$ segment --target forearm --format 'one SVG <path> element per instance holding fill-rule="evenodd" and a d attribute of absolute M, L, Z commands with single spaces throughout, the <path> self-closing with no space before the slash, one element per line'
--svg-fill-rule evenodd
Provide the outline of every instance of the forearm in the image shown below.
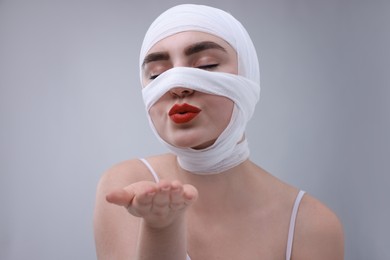
<path fill-rule="evenodd" d="M 157 228 L 151 227 L 144 222 L 146 221 L 142 221 L 139 240 L 138 244 L 137 255 L 137 260 L 153 260 L 157 259 L 162 260 L 185 260 L 187 252 L 186 239 L 186 227 L 184 215 L 183 215 L 169 226 L 162 228 Z"/>

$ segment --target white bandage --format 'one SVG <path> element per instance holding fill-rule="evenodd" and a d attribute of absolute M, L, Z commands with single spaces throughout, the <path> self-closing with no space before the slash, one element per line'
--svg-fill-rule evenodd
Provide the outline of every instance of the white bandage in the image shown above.
<path fill-rule="evenodd" d="M 227 127 L 212 146 L 199 150 L 175 147 L 164 141 L 158 134 L 148 113 L 149 122 L 158 139 L 177 155 L 180 166 L 184 169 L 197 174 L 213 174 L 225 171 L 241 163 L 249 157 L 249 150 L 247 140 L 243 138 L 246 125 L 253 113 L 256 104 L 260 96 L 260 89 L 259 82 L 260 78 L 256 51 L 248 34 L 244 28 L 233 16 L 219 9 L 201 5 L 179 5 L 168 10 L 159 16 L 151 25 L 146 35 L 141 49 L 140 58 L 141 80 L 142 82 L 142 66 L 143 60 L 152 46 L 160 40 L 176 33 L 186 31 L 200 31 L 215 35 L 225 40 L 236 50 L 238 59 L 238 75 L 226 73 L 206 71 L 194 68 L 178 67 L 166 71 L 142 89 L 142 92 L 147 112 L 160 97 L 175 87 L 184 87 L 211 94 L 227 97 L 235 103 L 231 120 Z"/>

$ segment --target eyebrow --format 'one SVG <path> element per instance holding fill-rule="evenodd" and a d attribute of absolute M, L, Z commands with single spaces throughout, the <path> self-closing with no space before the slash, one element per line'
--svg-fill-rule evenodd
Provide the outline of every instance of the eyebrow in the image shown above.
<path fill-rule="evenodd" d="M 145 58 L 142 64 L 142 68 L 143 67 L 148 63 L 156 61 L 165 60 L 169 60 L 169 54 L 165 52 L 157 52 L 149 54 L 145 57 Z"/>
<path fill-rule="evenodd" d="M 199 42 L 191 45 L 186 48 L 184 52 L 186 56 L 189 56 L 202 51 L 210 49 L 215 49 L 227 52 L 222 46 L 214 42 L 208 41 L 202 41 L 204 42 Z"/>
<path fill-rule="evenodd" d="M 184 53 L 186 56 L 190 56 L 203 51 L 210 49 L 215 49 L 220 50 L 227 53 L 226 49 L 224 48 L 220 45 L 214 42 L 208 41 L 204 41 L 196 43 L 195 43 L 185 48 Z M 154 52 L 156 53 L 151 53 L 146 56 L 142 64 L 142 68 L 143 67 L 148 63 L 156 61 L 167 60 L 170 58 L 168 53 L 166 52 Z"/>

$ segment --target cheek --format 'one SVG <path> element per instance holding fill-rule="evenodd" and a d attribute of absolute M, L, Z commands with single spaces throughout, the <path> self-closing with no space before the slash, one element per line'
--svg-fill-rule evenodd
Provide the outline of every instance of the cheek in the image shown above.
<path fill-rule="evenodd" d="M 222 126 L 222 128 L 226 128 L 230 121 L 234 105 L 233 101 L 228 98 L 224 97 L 212 97 L 209 103 L 213 105 L 209 107 L 210 113 L 212 113 L 213 120 L 217 120 L 214 122 L 217 122 L 219 126 Z"/>
<path fill-rule="evenodd" d="M 230 123 L 233 111 L 234 105 L 233 101 L 232 101 L 228 99 L 220 105 L 223 107 L 225 112 L 223 113 L 224 123 L 225 121 L 223 129 L 224 127 L 225 129 L 228 125 Z"/>
<path fill-rule="evenodd" d="M 167 125 L 167 108 L 169 105 L 168 103 L 163 96 L 162 98 L 158 100 L 155 104 L 151 106 L 148 113 L 153 124 L 155 128 L 159 135 L 160 135 L 166 131 L 168 126 Z"/>
<path fill-rule="evenodd" d="M 149 111 L 149 115 L 152 117 L 157 117 L 162 115 L 166 113 L 166 109 L 168 101 L 168 94 L 166 93 L 160 97 L 150 108 Z"/>
<path fill-rule="evenodd" d="M 163 117 L 164 113 L 162 107 L 162 105 L 158 102 L 152 106 L 149 111 L 149 114 L 154 125 L 155 125 L 156 129 L 159 127 L 161 120 Z"/>

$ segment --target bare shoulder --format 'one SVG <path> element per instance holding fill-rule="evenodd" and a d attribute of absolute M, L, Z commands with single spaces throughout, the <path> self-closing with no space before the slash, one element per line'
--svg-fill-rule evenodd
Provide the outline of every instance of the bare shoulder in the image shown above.
<path fill-rule="evenodd" d="M 101 178 L 99 184 L 99 188 L 109 187 L 114 188 L 123 187 L 135 182 L 149 180 L 154 181 L 153 176 L 150 171 L 140 159 L 133 159 L 121 162 L 113 166 L 104 173 Z M 168 167 L 166 165 L 171 163 L 174 158 L 174 156 L 170 154 L 164 154 L 146 158 L 155 170 Z"/>
<path fill-rule="evenodd" d="M 334 212 L 318 200 L 309 194 L 305 194 L 300 205 L 297 218 L 294 238 L 294 242 L 292 255 L 292 259 L 320 259 L 329 259 L 340 260 L 344 259 L 344 238 L 342 224 Z"/>
<path fill-rule="evenodd" d="M 98 187 L 99 188 L 109 187 L 114 188 L 123 187 L 135 182 L 143 180 L 149 176 L 146 175 L 147 169 L 139 159 L 133 159 L 131 160 L 127 160 L 114 165 L 105 172 L 103 174 L 100 179 Z"/>

